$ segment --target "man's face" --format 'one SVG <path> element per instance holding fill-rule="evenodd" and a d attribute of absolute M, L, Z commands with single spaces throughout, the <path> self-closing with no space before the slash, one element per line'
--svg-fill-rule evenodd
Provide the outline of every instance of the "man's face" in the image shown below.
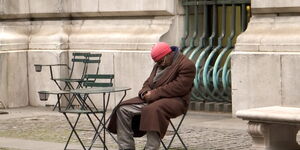
<path fill-rule="evenodd" d="M 171 53 L 168 54 L 158 61 L 156 62 L 157 64 L 160 68 L 164 68 L 168 66 L 172 63 L 170 56 Z"/>

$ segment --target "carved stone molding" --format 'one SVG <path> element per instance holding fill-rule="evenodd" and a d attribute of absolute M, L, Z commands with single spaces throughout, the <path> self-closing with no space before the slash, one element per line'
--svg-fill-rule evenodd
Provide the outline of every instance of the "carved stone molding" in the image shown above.
<path fill-rule="evenodd" d="M 44 18 L 71 17 L 88 17 L 111 16 L 144 16 L 167 15 L 174 15 L 176 11 L 175 4 L 177 3 L 173 0 L 114 0 L 0 0 L 0 19 L 23 18 Z"/>
<path fill-rule="evenodd" d="M 30 22 L 25 20 L 26 21 L 22 21 L 16 22 L 14 21 L 0 22 L 0 51 L 5 50 L 21 50 L 28 49 L 28 39 Z"/>
<path fill-rule="evenodd" d="M 265 133 L 266 124 L 262 123 L 254 122 L 249 121 L 248 124 L 248 128 L 247 132 L 253 137 L 263 137 Z"/>
<path fill-rule="evenodd" d="M 64 50 L 69 48 L 68 43 L 69 38 L 70 26 L 71 22 L 67 20 L 64 20 L 60 21 L 35 21 L 31 23 L 31 32 L 29 42 L 29 49 L 46 50 L 52 49 L 59 50 Z"/>

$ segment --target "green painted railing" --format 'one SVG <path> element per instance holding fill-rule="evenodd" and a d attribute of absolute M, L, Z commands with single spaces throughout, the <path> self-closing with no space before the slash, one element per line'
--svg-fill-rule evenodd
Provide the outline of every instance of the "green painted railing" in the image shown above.
<path fill-rule="evenodd" d="M 192 94 L 192 100 L 199 101 L 227 102 L 231 102 L 231 72 L 230 67 L 231 53 L 234 48 L 236 37 L 246 29 L 250 16 L 250 0 L 184 0 L 183 5 L 185 10 L 184 23 L 184 34 L 181 45 L 182 49 L 182 53 L 195 62 L 196 68 L 197 69 L 196 76 L 194 80 L 194 86 Z M 198 31 L 202 26 L 202 34 Z"/>

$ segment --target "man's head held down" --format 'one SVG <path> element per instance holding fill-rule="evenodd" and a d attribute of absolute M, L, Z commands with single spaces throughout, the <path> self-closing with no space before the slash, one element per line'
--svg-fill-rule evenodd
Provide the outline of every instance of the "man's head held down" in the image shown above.
<path fill-rule="evenodd" d="M 163 68 L 168 66 L 171 65 L 172 61 L 172 57 L 170 57 L 170 55 L 172 51 L 171 47 L 166 43 L 164 42 L 161 42 L 157 43 L 152 47 L 151 54 L 152 59 L 156 62 L 158 66 Z"/>

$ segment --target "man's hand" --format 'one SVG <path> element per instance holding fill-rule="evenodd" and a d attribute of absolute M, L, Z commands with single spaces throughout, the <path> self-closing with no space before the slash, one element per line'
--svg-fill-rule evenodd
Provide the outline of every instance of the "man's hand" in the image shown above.
<path fill-rule="evenodd" d="M 144 94 L 143 97 L 148 103 L 153 101 L 157 99 L 158 99 L 155 95 L 154 93 L 153 95 L 153 91 L 146 91 L 148 92 Z"/>

